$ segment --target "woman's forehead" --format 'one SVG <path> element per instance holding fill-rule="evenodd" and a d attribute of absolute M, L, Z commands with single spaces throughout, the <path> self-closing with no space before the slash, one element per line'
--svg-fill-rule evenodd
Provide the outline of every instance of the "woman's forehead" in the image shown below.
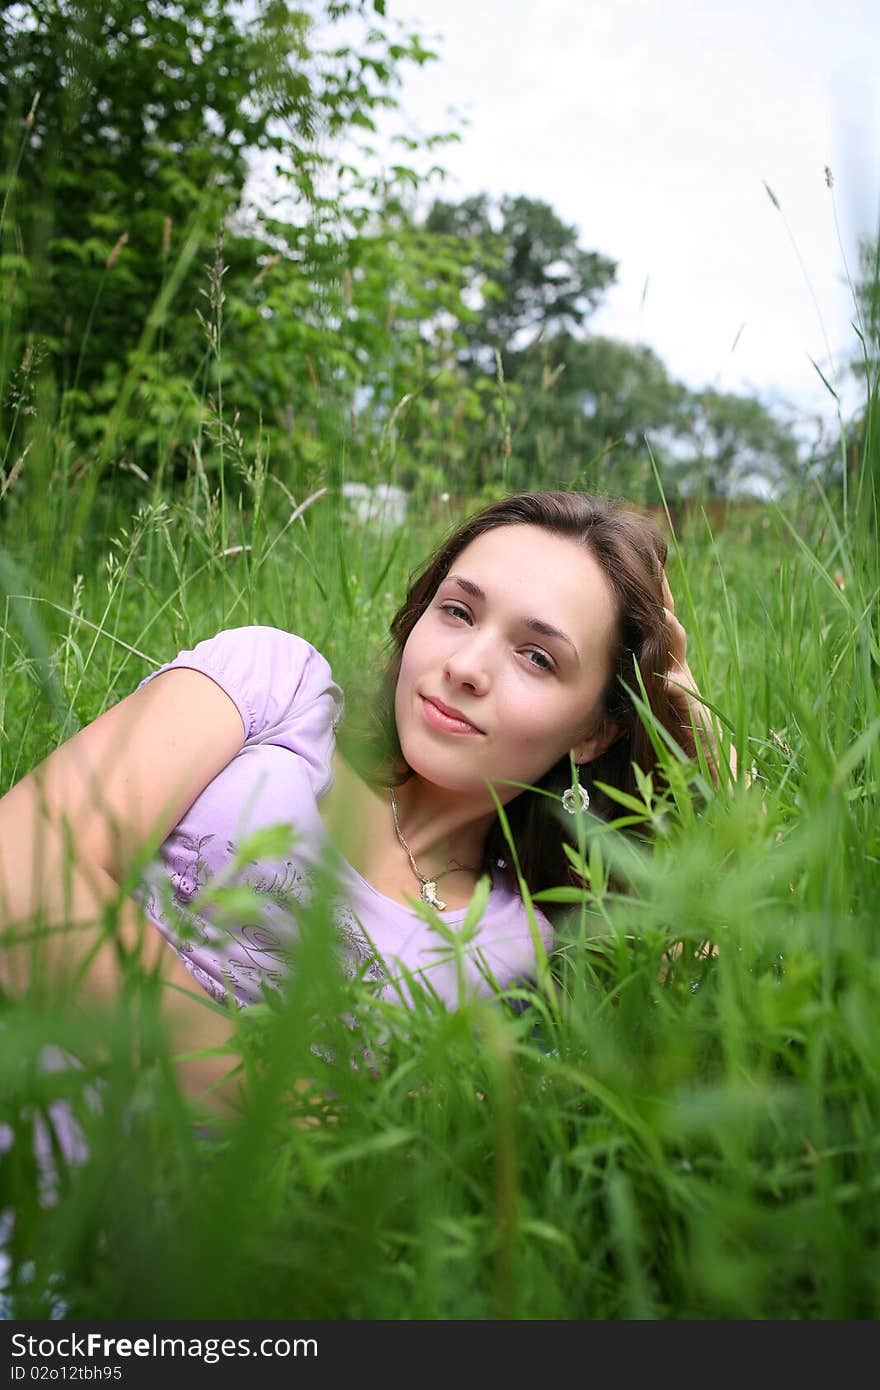
<path fill-rule="evenodd" d="M 479 587 L 487 601 L 523 609 L 523 616 L 544 619 L 574 629 L 570 636 L 581 644 L 598 629 L 610 632 L 616 622 L 617 602 L 607 577 L 593 553 L 579 542 L 532 525 L 520 524 L 495 528 L 476 537 L 452 560 L 446 580 L 454 584 L 460 579 Z"/>
<path fill-rule="evenodd" d="M 503 584 L 524 573 L 539 581 L 538 593 L 554 591 L 554 578 L 571 574 L 579 581 L 585 573 L 607 583 L 602 568 L 590 549 L 579 541 L 530 524 L 514 524 L 494 528 L 479 535 L 459 552 L 449 567 L 450 573 L 462 573 L 469 567 Z"/>

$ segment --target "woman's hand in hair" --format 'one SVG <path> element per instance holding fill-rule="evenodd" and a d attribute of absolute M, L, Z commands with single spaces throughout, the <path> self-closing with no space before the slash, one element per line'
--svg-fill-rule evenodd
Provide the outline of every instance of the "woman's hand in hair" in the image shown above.
<path fill-rule="evenodd" d="M 693 695 L 700 696 L 687 660 L 687 637 L 686 630 L 676 616 L 674 609 L 674 601 L 665 571 L 662 571 L 662 589 L 666 620 L 670 636 L 670 664 L 667 677 L 678 685 L 687 687 L 686 693 L 689 697 L 689 704 Z"/>
<path fill-rule="evenodd" d="M 686 630 L 675 614 L 673 597 L 665 570 L 661 570 L 662 594 L 669 637 L 670 660 L 666 678 L 677 693 L 684 698 L 688 712 L 717 774 L 721 764 L 718 742 L 709 711 L 705 705 L 687 660 L 687 637 Z M 736 778 L 736 751 L 731 745 L 730 754 L 730 768 Z"/>

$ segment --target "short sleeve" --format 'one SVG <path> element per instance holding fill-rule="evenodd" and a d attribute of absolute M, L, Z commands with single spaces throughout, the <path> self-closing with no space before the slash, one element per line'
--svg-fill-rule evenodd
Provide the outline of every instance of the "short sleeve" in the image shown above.
<path fill-rule="evenodd" d="M 183 668 L 197 670 L 210 677 L 236 705 L 244 725 L 246 742 L 268 739 L 275 730 L 312 723 L 315 731 L 335 727 L 342 712 L 342 692 L 333 680 L 328 661 L 306 640 L 291 633 L 269 626 L 247 626 L 224 630 L 184 651 L 140 682 L 141 686 L 166 671 Z"/>

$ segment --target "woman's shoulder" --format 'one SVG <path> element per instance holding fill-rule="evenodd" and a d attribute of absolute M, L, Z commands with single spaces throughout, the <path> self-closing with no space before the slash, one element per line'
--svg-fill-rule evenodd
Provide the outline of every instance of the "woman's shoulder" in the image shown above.
<path fill-rule="evenodd" d="M 213 654 L 248 659 L 255 654 L 264 654 L 281 662 L 296 660 L 303 663 L 313 658 L 323 661 L 323 657 L 314 645 L 298 633 L 269 624 L 249 624 L 222 628 L 197 641 L 190 650 L 208 655 Z"/>
<path fill-rule="evenodd" d="M 274 626 L 254 624 L 222 629 L 184 649 L 149 675 L 141 685 L 168 670 L 187 668 L 201 671 L 219 684 L 239 708 L 248 739 L 291 717 L 301 715 L 316 702 L 328 706 L 330 720 L 335 723 L 342 708 L 342 693 L 334 680 L 328 661 L 314 645 L 298 634 Z"/>

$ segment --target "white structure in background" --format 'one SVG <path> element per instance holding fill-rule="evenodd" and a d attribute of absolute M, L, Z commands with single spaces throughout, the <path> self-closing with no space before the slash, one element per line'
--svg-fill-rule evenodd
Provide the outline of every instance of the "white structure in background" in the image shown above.
<path fill-rule="evenodd" d="M 352 522 L 375 524 L 388 529 L 402 526 L 406 520 L 408 507 L 408 495 L 404 489 L 396 485 L 385 483 L 378 484 L 373 487 L 365 483 L 350 481 L 342 484 L 342 493 L 348 504 L 347 519 Z"/>

